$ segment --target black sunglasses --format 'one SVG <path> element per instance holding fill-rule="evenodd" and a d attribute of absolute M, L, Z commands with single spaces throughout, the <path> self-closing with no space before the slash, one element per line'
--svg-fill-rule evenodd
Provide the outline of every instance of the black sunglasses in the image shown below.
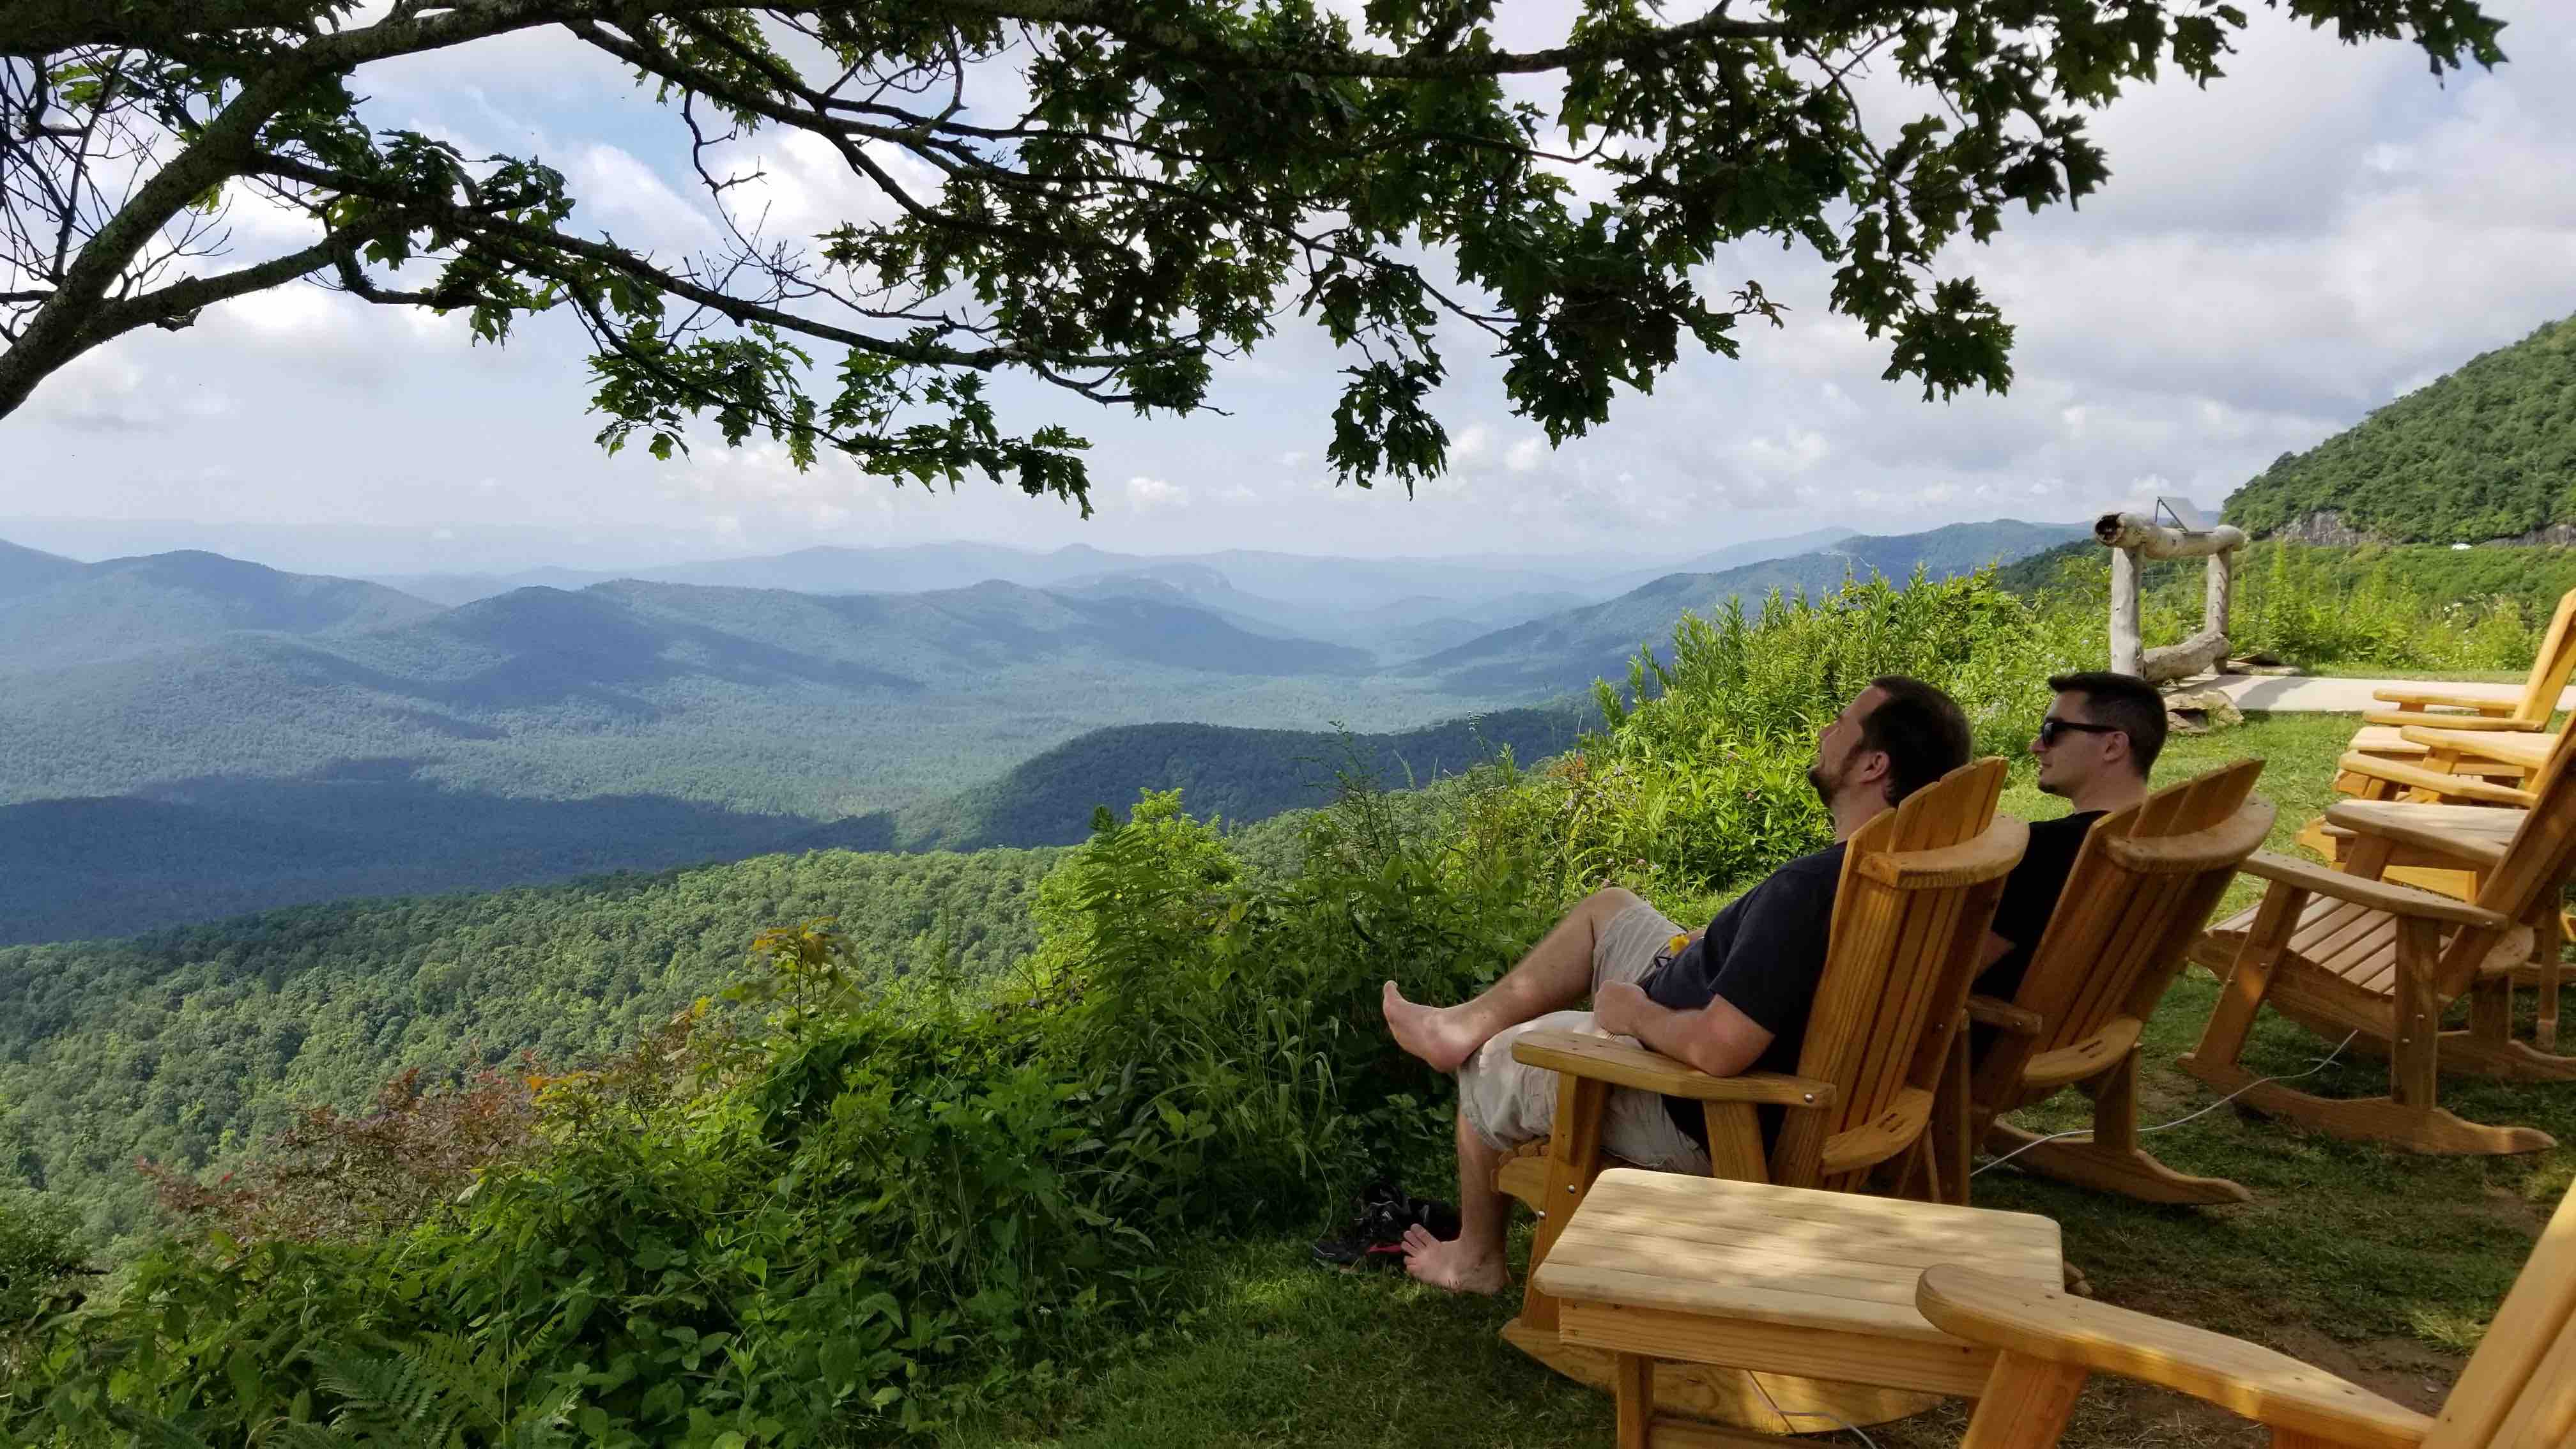
<path fill-rule="evenodd" d="M 2064 733 L 2075 732 L 2105 734 L 2112 733 L 2125 733 L 2119 727 L 2075 722 L 2052 716 L 2043 718 L 2037 729 L 2037 741 L 2043 747 L 2053 747 Z"/>

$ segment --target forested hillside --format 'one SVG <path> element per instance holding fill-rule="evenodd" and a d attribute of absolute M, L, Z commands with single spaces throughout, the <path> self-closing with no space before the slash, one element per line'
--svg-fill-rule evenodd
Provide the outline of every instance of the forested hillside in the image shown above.
<path fill-rule="evenodd" d="M 979 849 L 991 845 L 1074 844 L 1088 836 L 1094 806 L 1124 807 L 1142 790 L 1181 790 L 1201 817 L 1244 823 L 1329 802 L 1339 777 L 1348 773 L 1404 787 L 1459 774 L 1507 749 L 1523 765 L 1553 756 L 1574 744 L 1583 728 L 1599 721 L 1589 701 L 1570 701 L 1554 708 L 1508 710 L 1393 734 L 1361 735 L 1166 724 L 1115 727 L 1086 734 L 937 805 L 904 812 L 896 831 L 905 848 Z M 846 843 L 837 825 L 817 833 L 816 842 Z"/>
<path fill-rule="evenodd" d="M 211 779 L 174 783 L 137 796 L 42 800 L 0 807 L 0 944 L 115 936 L 277 906 L 355 897 L 492 889 L 617 870 L 654 870 L 794 849 L 931 850 L 1074 843 L 1086 835 L 1094 805 L 1130 803 L 1141 789 L 1184 788 L 1239 824 L 1320 803 L 1337 769 L 1353 765 L 1391 781 L 1425 780 L 1462 770 L 1506 747 L 1527 763 L 1569 746 L 1590 711 L 1570 705 L 1499 712 L 1391 734 L 1272 730 L 1166 723 L 1092 730 L 957 795 L 820 822 L 804 813 L 761 813 L 644 792 L 545 800 L 449 788 L 405 760 L 354 760 L 299 780 Z"/>
<path fill-rule="evenodd" d="M 299 1104 L 357 1104 L 393 1072 L 415 1064 L 439 1073 L 502 1061 L 527 1048 L 552 1065 L 596 1060 L 735 976 L 758 930 L 821 915 L 839 918 L 873 972 L 947 971 L 977 981 L 1012 967 L 1036 944 L 1028 897 L 1057 856 L 1053 852 L 990 850 L 973 854 L 871 855 L 840 851 L 773 856 L 693 870 L 481 895 L 352 903 L 280 911 L 114 942 L 0 947 L 0 1172 L 82 1204 L 99 1230 L 120 1231 L 136 1223 L 149 1194 L 130 1166 L 136 1153 L 191 1166 L 286 1122 Z"/>
<path fill-rule="evenodd" d="M 2477 543 L 2522 536 L 2557 525 L 2576 525 L 2576 318 L 2546 324 L 2520 342 L 2480 355 L 2448 375 L 2379 408 L 2359 424 L 2300 454 L 2285 454 L 2228 500 L 2224 518 L 2261 537 L 2288 528 L 2316 542 Z"/>
<path fill-rule="evenodd" d="M 1609 602 L 1563 612 L 1488 635 L 1420 660 L 1411 670 L 1456 692 L 1525 695 L 1583 689 L 1596 679 L 1625 680 L 1628 660 L 1641 645 L 1659 646 L 1684 611 L 1713 612 L 1734 598 L 1755 602 L 1773 590 L 1821 596 L 1851 578 L 1883 577 L 1902 582 L 1919 567 L 1932 579 L 1950 578 L 2049 548 L 2086 533 L 2085 527 L 1998 520 L 1896 536 L 1846 536 L 1826 548 L 1715 572 L 1666 575 Z"/>

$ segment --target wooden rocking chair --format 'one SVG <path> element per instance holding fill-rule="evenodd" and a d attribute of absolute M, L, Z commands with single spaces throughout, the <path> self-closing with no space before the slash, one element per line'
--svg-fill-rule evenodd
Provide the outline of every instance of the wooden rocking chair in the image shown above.
<path fill-rule="evenodd" d="M 1504 1161 L 1494 1186 L 1534 1208 L 1540 1218 L 1529 1265 L 1535 1274 L 1601 1170 L 1618 1164 L 1601 1150 L 1607 1092 L 1619 1085 L 1702 1101 L 1714 1177 L 1853 1191 L 1882 1170 L 1902 1195 L 1941 1199 L 1940 1161 L 1964 1162 L 1965 1143 L 1935 1153 L 1926 1133 L 1933 1122 L 1965 1123 L 1964 1002 L 2004 879 L 2020 859 L 2028 834 L 2022 823 L 1994 812 L 2007 769 L 1999 758 L 1963 766 L 1849 836 L 1836 896 L 1827 956 L 1794 1077 L 1767 1072 L 1715 1078 L 1654 1052 L 1574 1031 L 1535 1031 L 1515 1043 L 1514 1059 L 1559 1073 L 1554 1136 Z M 1928 1395 L 1764 1374 L 1758 1389 L 1742 1371 L 1666 1363 L 1657 1370 L 1658 1401 L 1703 1417 L 1766 1429 L 1787 1428 L 1773 1410 L 1828 1413 L 1847 1422 L 1873 1423 L 1919 1411 L 1933 1400 Z M 1613 1382 L 1611 1356 L 1559 1342 L 1559 1301 L 1531 1287 L 1504 1338 L 1571 1377 L 1606 1388 Z M 1766 1157 L 1756 1112 L 1759 1105 L 1785 1109 L 1785 1123 Z"/>
<path fill-rule="evenodd" d="M 2576 1078 L 2576 1058 L 2554 1056 L 2512 1038 L 2511 1013 L 2515 980 L 2534 960 L 2534 940 L 2555 937 L 2558 890 L 2576 866 L 2576 770 L 2563 740 L 2530 790 L 2531 806 L 2500 845 L 2414 817 L 2408 807 L 2353 801 L 2329 811 L 2328 822 L 2355 833 L 2340 870 L 2259 852 L 2243 868 L 2273 883 L 2260 905 L 2219 925 L 2195 947 L 2194 958 L 2225 976 L 2225 987 L 2197 1048 L 2179 1060 L 2184 1071 L 2257 1107 L 2342 1136 L 2381 1140 L 2424 1152 L 2497 1154 L 2544 1150 L 2555 1142 L 2537 1129 L 2472 1124 L 2434 1105 L 2441 1066 L 2529 1080 Z M 2258 1079 L 2238 1060 L 2256 1013 L 2266 1004 L 2333 1041 L 2353 1031 L 2390 1057 L 2390 1093 L 2380 1098 L 2335 1101 Z M 2478 888 L 2467 902 L 2382 878 L 2392 863 L 2428 858 L 2475 870 Z M 2465 994 L 2471 1001 L 2465 1030 L 2443 1030 L 2444 1010 Z"/>
<path fill-rule="evenodd" d="M 2402 764 L 2423 762 L 2430 748 L 2423 741 L 2406 737 L 2406 728 L 2428 726 L 2472 731 L 2532 734 L 2545 731 L 2571 675 L 2576 673 L 2576 589 L 2559 600 L 2520 697 L 2502 699 L 2437 686 L 2376 690 L 2375 698 L 2396 708 L 2364 713 L 2364 726 L 2348 746 L 2348 754 Z M 2384 783 L 2346 760 L 2335 783 L 2340 792 L 2368 799 L 2391 798 Z"/>
<path fill-rule="evenodd" d="M 2178 1174 L 2137 1146 L 2136 1087 L 2141 1032 L 2242 863 L 2263 841 L 2275 817 L 2271 803 L 2249 795 L 2264 763 L 2249 758 L 2159 790 L 2137 805 L 2094 822 L 2074 863 L 2059 902 L 2012 1002 L 1972 995 L 1969 1018 L 2000 1030 L 1972 1067 L 1967 1139 L 2033 1172 L 2147 1201 L 2199 1204 L 2248 1201 L 2251 1193 L 2232 1181 Z M 2094 1126 L 2088 1140 L 2048 1140 L 1996 1120 L 1999 1115 L 2047 1099 L 2071 1084 L 2092 1097 Z M 1964 1164 L 1942 1176 L 1958 1203 L 1966 1203 Z"/>
<path fill-rule="evenodd" d="M 2289 1356 L 2233 1338 L 2052 1291 L 2045 1286 L 1944 1265 L 1927 1270 L 1917 1287 L 1916 1307 L 1940 1331 L 1999 1351 L 1961 1449 L 2042 1449 L 2058 1443 L 2085 1379 L 2094 1372 L 2113 1373 L 2188 1394 L 2272 1428 L 2272 1443 L 2285 1449 L 2563 1449 L 2576 1439 L 2576 1192 L 2562 1201 L 2437 1417 L 2430 1418 Z"/>

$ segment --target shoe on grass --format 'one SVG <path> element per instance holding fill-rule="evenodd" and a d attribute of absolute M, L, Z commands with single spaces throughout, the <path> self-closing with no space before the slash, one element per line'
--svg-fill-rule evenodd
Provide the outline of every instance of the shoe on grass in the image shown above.
<path fill-rule="evenodd" d="M 1403 1238 L 1409 1228 L 1420 1225 L 1444 1240 L 1458 1237 L 1460 1226 L 1457 1210 L 1449 1204 L 1413 1198 L 1383 1179 L 1362 1192 L 1354 1216 L 1345 1228 L 1314 1243 L 1313 1255 L 1317 1264 L 1349 1272 L 1373 1268 L 1400 1269 L 1404 1259 Z"/>

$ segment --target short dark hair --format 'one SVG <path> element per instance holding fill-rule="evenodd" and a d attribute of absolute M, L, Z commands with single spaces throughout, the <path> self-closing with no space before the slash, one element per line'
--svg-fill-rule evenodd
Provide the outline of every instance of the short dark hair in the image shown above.
<path fill-rule="evenodd" d="M 1887 803 L 1892 806 L 1970 761 L 1973 735 L 1963 710 L 1944 690 L 1923 681 L 1899 674 L 1874 678 L 1870 684 L 1885 697 L 1860 723 L 1861 748 L 1886 753 L 1890 763 L 1886 789 Z"/>
<path fill-rule="evenodd" d="M 2053 692 L 2078 694 L 2095 718 L 2089 722 L 2116 728 L 2128 737 L 2131 756 L 2140 779 L 2147 779 L 2168 735 L 2168 717 L 2161 692 L 2137 676 L 2108 671 L 2088 671 L 2051 676 L 2046 683 Z"/>

